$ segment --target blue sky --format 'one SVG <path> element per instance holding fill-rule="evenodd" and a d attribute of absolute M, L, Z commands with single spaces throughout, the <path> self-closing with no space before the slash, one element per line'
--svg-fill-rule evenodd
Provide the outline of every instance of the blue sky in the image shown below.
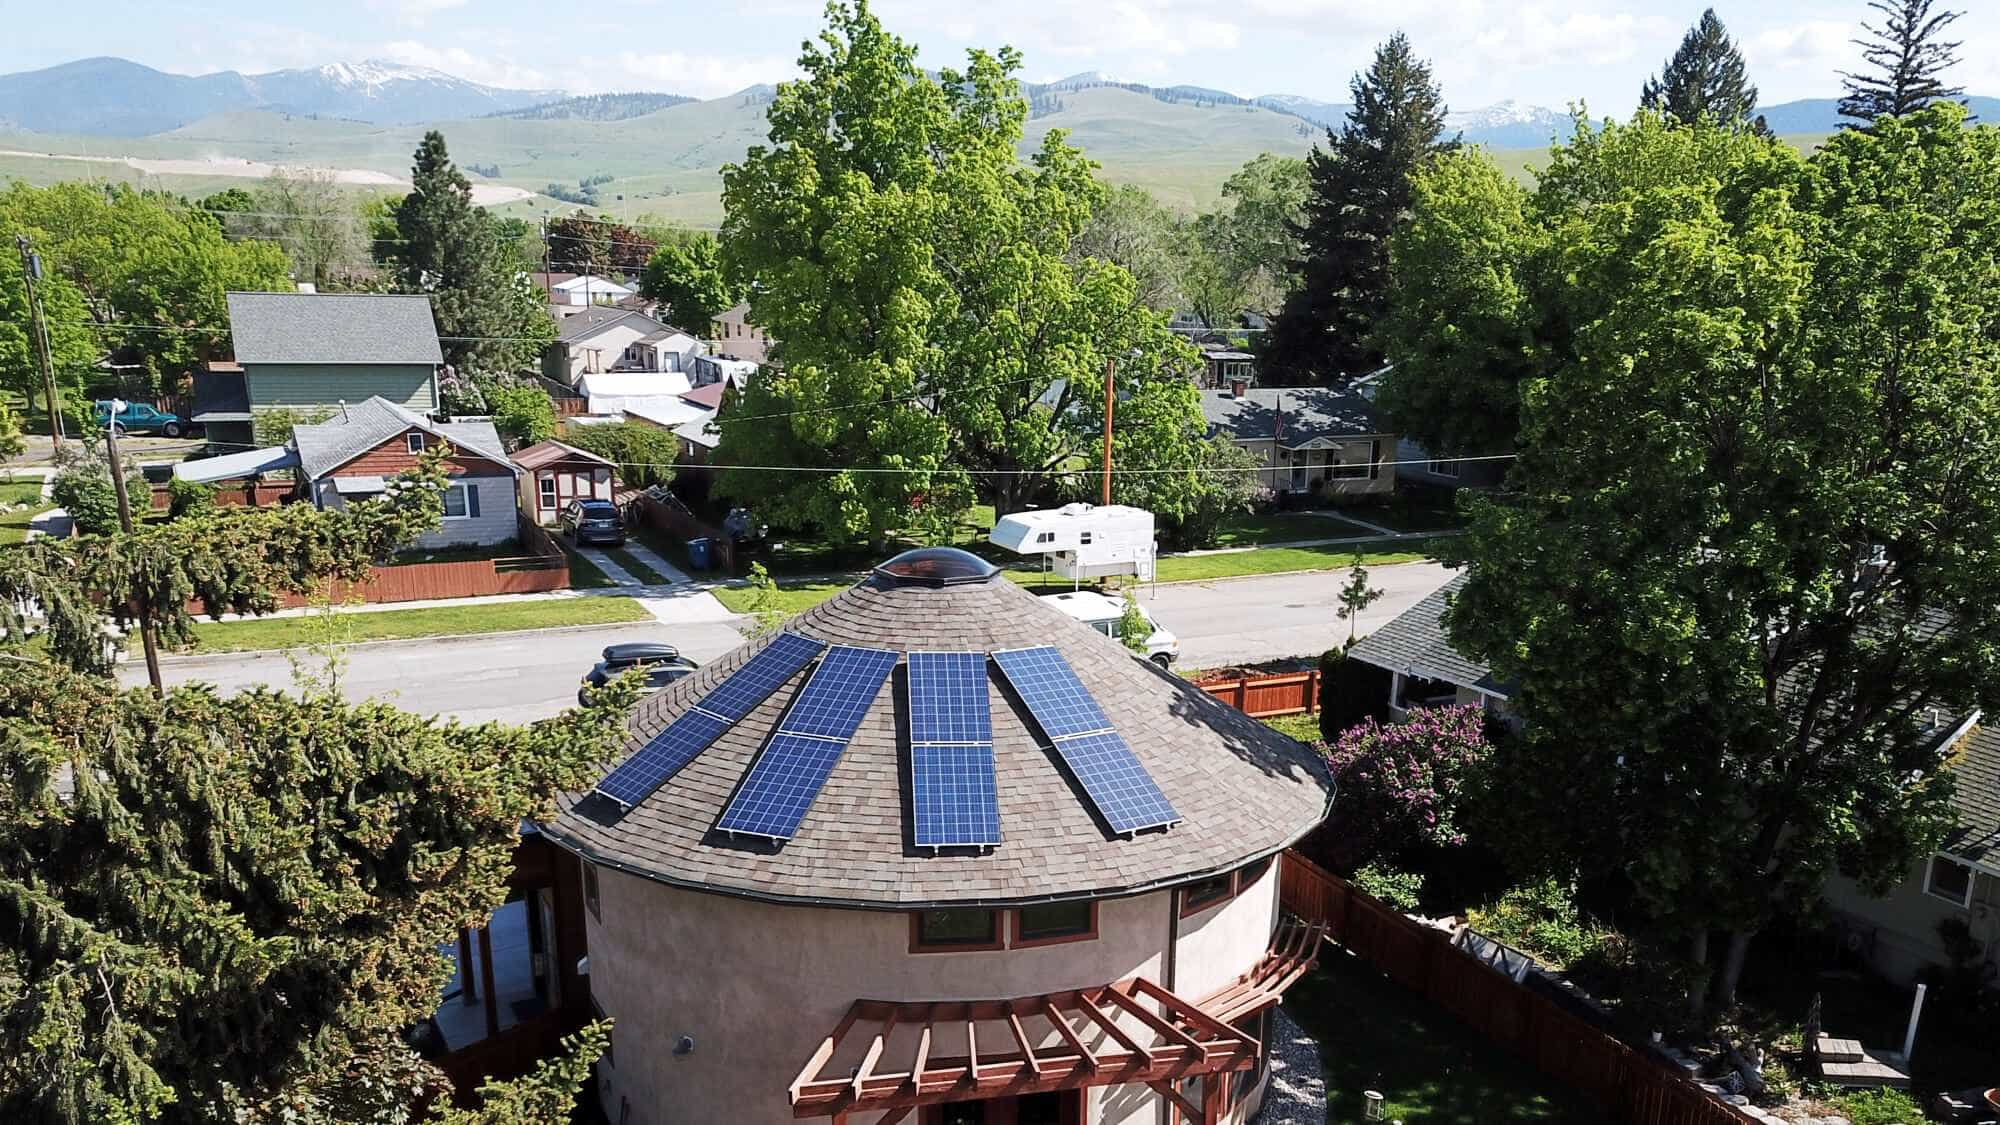
<path fill-rule="evenodd" d="M 1344 101 L 1346 81 L 1380 38 L 1400 26 L 1434 63 L 1450 104 L 1467 110 L 1505 98 L 1558 107 L 1580 97 L 1598 112 L 1622 113 L 1632 107 L 1643 77 L 1658 67 L 1705 5 L 1677 0 L 1039 0 L 958 2 L 877 0 L 876 9 L 893 30 L 921 44 L 929 66 L 954 62 L 967 46 L 1012 43 L 1026 55 L 1025 77 L 1044 80 L 1091 68 L 1128 81 L 1203 84 L 1246 95 L 1283 92 Z M 430 66 L 492 85 L 591 91 L 647 89 L 711 97 L 792 74 L 799 41 L 816 30 L 822 5 L 810 0 L 568 0 L 341 0 L 307 3 L 296 0 L 100 0 L 94 3 L 39 4 L 0 46 L 0 71 L 28 69 L 89 55 L 119 55 L 174 72 L 255 71 L 376 57 Z M 1765 103 L 1838 93 L 1836 70 L 1856 64 L 1858 51 L 1848 41 L 1867 12 L 1863 0 L 1736 0 L 1717 9 L 1745 50 Z M 2000 2 L 1957 0 L 1968 12 L 1955 29 L 1966 45 L 1958 80 L 1973 92 L 2000 94 Z"/>

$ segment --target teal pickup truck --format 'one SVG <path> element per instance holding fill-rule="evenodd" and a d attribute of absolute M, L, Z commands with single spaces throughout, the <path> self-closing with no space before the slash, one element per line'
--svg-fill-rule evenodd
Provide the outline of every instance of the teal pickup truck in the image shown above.
<path fill-rule="evenodd" d="M 116 414 L 115 421 L 122 430 L 129 433 L 156 433 L 169 438 L 179 438 L 187 428 L 178 415 L 160 411 L 148 404 L 124 402 Z M 114 400 L 97 400 L 93 405 L 93 415 L 97 425 L 102 426 L 113 419 Z"/>

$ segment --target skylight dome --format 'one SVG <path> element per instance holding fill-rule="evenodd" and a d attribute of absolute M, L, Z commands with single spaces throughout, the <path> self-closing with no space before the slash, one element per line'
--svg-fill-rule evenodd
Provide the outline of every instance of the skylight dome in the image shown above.
<path fill-rule="evenodd" d="M 906 551 L 877 566 L 874 573 L 885 584 L 895 586 L 942 587 L 983 583 L 989 581 L 1000 570 L 997 566 L 965 550 L 949 547 L 926 547 Z"/>

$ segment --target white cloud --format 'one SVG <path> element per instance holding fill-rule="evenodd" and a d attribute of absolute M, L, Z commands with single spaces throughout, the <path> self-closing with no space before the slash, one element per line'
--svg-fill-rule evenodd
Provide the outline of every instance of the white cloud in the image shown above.
<path fill-rule="evenodd" d="M 475 53 L 462 47 L 437 48 L 414 40 L 398 40 L 383 45 L 375 54 L 399 63 L 428 67 L 481 84 L 518 89 L 556 89 L 565 86 L 557 78 L 539 69 L 518 63 L 508 56 Z"/>
<path fill-rule="evenodd" d="M 465 6 L 470 0 L 366 0 L 366 6 L 369 10 L 387 14 L 400 23 L 415 26 L 422 26 L 437 13 Z"/>
<path fill-rule="evenodd" d="M 703 53 L 622 51 L 610 56 L 582 60 L 575 70 L 564 75 L 566 86 L 582 93 L 648 90 L 702 97 L 723 96 L 753 85 L 783 81 L 795 76 L 798 68 L 791 59 L 778 56 L 722 57 Z"/>
<path fill-rule="evenodd" d="M 1742 45 L 1747 63 L 1759 70 L 1787 71 L 1808 70 L 1827 75 L 1839 69 L 1853 69 L 1858 59 L 1858 49 L 1851 42 L 1858 29 L 1850 23 L 1822 20 L 1812 20 L 1797 24 L 1766 28 L 1747 38 Z"/>

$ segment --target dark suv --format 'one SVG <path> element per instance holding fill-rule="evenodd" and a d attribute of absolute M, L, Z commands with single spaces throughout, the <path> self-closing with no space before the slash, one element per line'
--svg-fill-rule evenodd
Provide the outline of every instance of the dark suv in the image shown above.
<path fill-rule="evenodd" d="M 641 694 L 650 694 L 694 671 L 698 666 L 694 661 L 682 656 L 674 646 L 655 642 L 632 642 L 609 645 L 602 650 L 602 658 L 583 679 L 578 695 L 579 703 L 586 701 L 589 691 L 634 668 L 644 669 L 647 675 Z"/>
<path fill-rule="evenodd" d="M 618 508 L 609 501 L 598 499 L 579 499 L 570 501 L 563 509 L 560 518 L 562 532 L 578 544 L 606 544 L 621 547 L 627 539 Z"/>

